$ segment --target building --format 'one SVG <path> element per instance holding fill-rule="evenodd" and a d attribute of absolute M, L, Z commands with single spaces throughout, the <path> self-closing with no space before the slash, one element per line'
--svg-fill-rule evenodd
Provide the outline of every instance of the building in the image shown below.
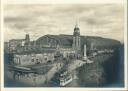
<path fill-rule="evenodd" d="M 9 42 L 4 42 L 4 52 L 7 53 L 9 52 Z"/>
<path fill-rule="evenodd" d="M 14 60 L 13 61 L 14 65 L 21 65 L 19 66 L 31 65 L 45 63 L 54 61 L 55 52 L 53 51 L 44 51 L 46 52 L 36 53 L 26 53 L 14 54 Z"/>
<path fill-rule="evenodd" d="M 23 47 L 25 44 L 26 43 L 30 42 L 30 39 L 28 34 L 27 33 L 25 39 L 13 39 L 9 41 L 9 52 L 13 52 L 11 53 L 17 52 L 18 48 L 19 47 Z"/>
<path fill-rule="evenodd" d="M 81 51 L 81 41 L 80 34 L 80 30 L 77 24 L 76 25 L 74 29 L 73 38 L 73 42 L 72 46 L 74 50 L 78 51 L 77 52 Z"/>
<path fill-rule="evenodd" d="M 43 48 L 48 49 L 46 48 L 50 49 L 48 48 L 53 48 L 59 51 L 63 56 L 64 57 L 66 57 L 70 55 L 70 54 L 72 55 L 73 53 L 76 58 L 79 57 L 77 58 L 81 57 L 81 45 L 82 47 L 81 42 L 80 30 L 77 24 L 75 25 L 77 26 L 75 26 L 73 35 L 66 35 L 62 34 L 58 35 L 46 35 L 42 37 L 40 37 L 40 38 L 36 40 L 36 47 L 37 45 L 39 49 L 40 48 L 41 51 Z"/>
<path fill-rule="evenodd" d="M 86 46 L 85 42 L 81 42 L 82 40 L 86 41 L 85 38 L 86 37 L 80 36 L 80 30 L 77 24 L 76 23 L 74 30 L 73 35 L 66 35 L 62 34 L 58 35 L 46 35 L 41 37 L 34 41 L 30 41 L 30 38 L 28 34 L 27 33 L 25 39 L 13 39 L 9 41 L 9 49 L 11 53 L 14 53 L 14 64 L 17 65 L 24 65 L 33 64 L 37 63 L 37 61 L 38 60 L 39 62 L 38 63 L 46 62 L 46 59 L 44 62 L 43 59 L 45 58 L 44 54 L 50 55 L 48 56 L 48 60 L 54 60 L 55 55 L 57 58 L 57 53 L 59 56 L 60 54 L 62 58 L 66 58 L 70 57 L 78 59 L 82 58 L 84 56 L 87 50 L 82 50 L 82 48 L 85 44 Z M 35 59 L 37 59 L 37 60 L 33 62 L 32 61 L 33 59 L 32 54 L 35 53 Z M 41 62 L 41 60 L 39 61 L 38 59 L 39 56 L 39 59 L 41 56 L 42 60 Z M 51 56 L 52 58 L 49 57 Z M 84 55 L 83 54 L 84 52 Z"/>
<path fill-rule="evenodd" d="M 73 35 L 66 35 L 62 34 L 58 35 L 46 35 L 41 37 L 34 41 L 30 41 L 30 38 L 28 34 L 27 33 L 25 39 L 13 39 L 9 41 L 9 52 L 12 53 L 16 53 L 36 51 L 40 51 L 40 52 L 46 49 L 50 50 L 52 49 L 56 50 L 59 49 L 58 52 L 59 50 L 61 54 L 62 54 L 65 58 L 67 54 L 68 57 L 69 54 L 73 54 L 77 57 L 81 57 L 80 56 L 82 52 L 81 47 L 82 49 L 83 44 L 81 42 L 81 37 L 83 36 L 80 36 L 80 30 L 78 26 L 78 24 L 75 25 L 75 26 Z"/>

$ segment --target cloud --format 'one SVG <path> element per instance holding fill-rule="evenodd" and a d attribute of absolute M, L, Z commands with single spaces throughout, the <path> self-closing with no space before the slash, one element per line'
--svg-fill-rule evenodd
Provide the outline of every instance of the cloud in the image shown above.
<path fill-rule="evenodd" d="M 60 4 L 54 5 L 50 5 L 45 4 L 47 5 L 7 5 L 4 10 L 5 11 L 4 18 L 5 26 L 7 30 L 5 30 L 5 36 L 8 36 L 8 38 L 5 37 L 5 41 L 7 41 L 10 39 L 14 38 L 14 35 L 16 39 L 17 38 L 23 37 L 25 33 L 27 33 L 31 34 L 31 39 L 34 40 L 40 37 L 41 36 L 48 34 L 73 34 L 73 30 L 76 22 L 78 22 L 79 23 L 80 31 L 82 35 L 97 36 L 105 37 L 110 38 L 116 39 L 122 41 L 123 39 L 123 25 L 124 27 L 123 20 L 123 5 L 117 4 L 73 4 L 75 5 L 69 4 L 65 5 L 67 4 L 58 5 Z M 21 36 L 17 36 L 20 34 L 16 33 L 20 31 Z M 9 32 L 11 33 L 6 33 Z M 119 34 L 121 35 L 116 35 Z"/>

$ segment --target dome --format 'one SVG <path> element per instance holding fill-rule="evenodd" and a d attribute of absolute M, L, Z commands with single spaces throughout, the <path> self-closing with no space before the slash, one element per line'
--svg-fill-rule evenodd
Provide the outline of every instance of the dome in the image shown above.
<path fill-rule="evenodd" d="M 76 25 L 74 29 L 74 34 L 75 36 L 79 36 L 80 34 L 80 30 L 77 24 Z"/>

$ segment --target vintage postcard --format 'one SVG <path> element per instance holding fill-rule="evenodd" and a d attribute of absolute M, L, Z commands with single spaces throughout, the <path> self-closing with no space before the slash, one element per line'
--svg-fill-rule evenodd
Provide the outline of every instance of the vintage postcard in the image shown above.
<path fill-rule="evenodd" d="M 46 1 L 47 0 L 40 1 L 28 0 L 12 0 L 12 2 L 8 0 L 2 1 L 1 35 L 1 85 L 2 91 L 9 91 L 11 90 L 16 91 L 21 89 L 26 90 L 37 90 L 42 91 L 43 89 L 47 90 L 51 87 L 53 91 L 59 88 L 59 90 L 71 89 L 83 91 L 90 90 L 97 90 L 97 88 L 100 90 L 127 90 L 127 39 L 126 8 L 127 4 L 126 0 L 115 0 L 101 1 L 99 0 L 81 1 L 76 0 L 71 2 L 62 0 L 58 1 L 54 0 L 54 2 L 50 0 Z"/>

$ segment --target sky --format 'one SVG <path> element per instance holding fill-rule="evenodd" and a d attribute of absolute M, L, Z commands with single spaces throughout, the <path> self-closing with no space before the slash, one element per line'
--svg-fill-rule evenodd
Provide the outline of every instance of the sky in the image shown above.
<path fill-rule="evenodd" d="M 25 38 L 25 34 L 30 34 L 30 36 L 31 40 L 35 40 L 44 35 L 51 34 L 53 35 L 64 34 L 72 35 L 74 30 L 75 25 L 77 22 L 80 29 L 80 34 L 86 36 L 99 36 L 101 37 L 115 39 L 120 41 L 123 42 L 124 38 L 124 19 L 123 4 L 31 4 L 27 5 L 23 4 L 18 5 L 14 4 L 9 4 L 4 7 L 4 39 L 5 41 L 9 41 L 11 39 L 20 39 Z"/>

